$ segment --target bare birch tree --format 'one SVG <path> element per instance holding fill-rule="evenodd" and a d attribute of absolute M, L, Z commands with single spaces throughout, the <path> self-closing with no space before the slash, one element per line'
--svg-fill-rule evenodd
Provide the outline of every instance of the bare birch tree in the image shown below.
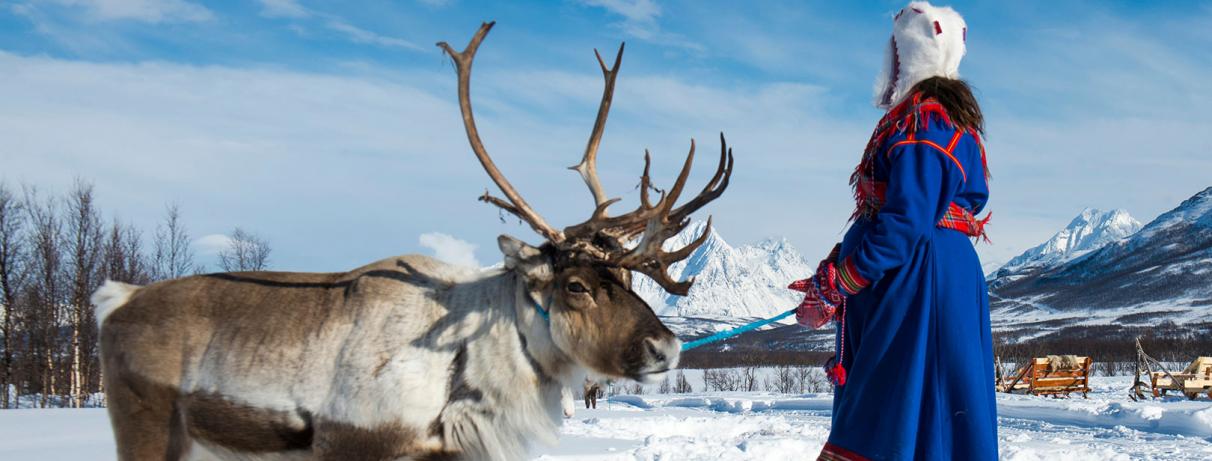
<path fill-rule="evenodd" d="M 111 224 L 103 251 L 103 264 L 104 278 L 121 282 L 139 285 L 143 285 L 151 282 L 151 264 L 142 246 L 142 233 L 131 224 L 122 224 L 116 217 Z"/>
<path fill-rule="evenodd" d="M 89 392 L 92 371 L 95 367 L 94 352 L 96 341 L 95 313 L 90 301 L 91 294 L 100 284 L 100 264 L 103 246 L 103 233 L 101 219 L 97 209 L 92 185 L 78 179 L 66 200 L 66 251 L 68 276 L 70 281 L 70 296 L 68 310 L 68 327 L 70 331 L 70 347 L 68 351 L 69 372 L 68 376 L 69 400 L 72 407 L 81 407 Z"/>
<path fill-rule="evenodd" d="M 24 258 L 25 254 L 23 235 L 26 217 L 22 202 L 6 184 L 0 182 L 0 305 L 3 310 L 0 322 L 0 333 L 3 337 L 3 354 L 0 360 L 0 408 L 8 409 L 16 396 L 10 391 L 16 388 L 14 368 L 15 349 L 18 345 L 16 338 L 16 322 L 19 298 L 25 278 Z"/>
<path fill-rule="evenodd" d="M 766 382 L 766 390 L 786 394 L 795 393 L 799 387 L 791 366 L 785 365 L 781 365 L 776 367 L 773 375 L 767 377 Z"/>
<path fill-rule="evenodd" d="M 666 374 L 659 385 L 658 392 L 660 394 L 669 394 L 672 388 L 670 383 L 668 374 Z"/>
<path fill-rule="evenodd" d="M 179 207 L 175 204 L 171 204 L 166 207 L 166 212 L 164 220 L 156 229 L 153 242 L 153 279 L 158 280 L 172 279 L 193 274 L 195 269 L 194 255 L 190 245 L 190 238 L 180 217 Z"/>
<path fill-rule="evenodd" d="M 684 371 L 679 369 L 675 379 L 673 390 L 674 393 L 688 393 L 693 391 L 692 386 L 685 376 Z"/>
<path fill-rule="evenodd" d="M 156 280 L 190 275 L 203 268 L 195 262 L 191 242 L 176 205 L 166 206 L 164 218 L 156 228 L 151 246 L 144 248 L 143 235 L 137 228 L 116 218 L 104 220 L 92 185 L 80 179 L 66 194 L 44 194 L 30 185 L 17 189 L 0 182 L 0 347 L 0 409 L 31 402 L 40 407 L 86 405 L 94 394 L 102 391 L 97 345 L 96 314 L 89 297 L 106 278 L 134 284 L 146 284 Z M 225 270 L 262 270 L 268 267 L 270 250 L 267 241 L 238 227 L 232 235 L 232 245 L 223 253 Z"/>
<path fill-rule="evenodd" d="M 229 238 L 228 246 L 219 253 L 219 263 L 222 270 L 227 272 L 250 271 L 264 270 L 268 268 L 270 249 L 268 242 L 256 235 L 237 227 Z"/>
<path fill-rule="evenodd" d="M 31 380 L 36 380 L 33 385 L 40 397 L 38 401 L 39 406 L 46 407 L 52 403 L 52 396 L 59 395 L 58 364 L 62 341 L 60 329 L 63 307 L 66 303 L 61 248 L 63 228 L 60 218 L 60 204 L 52 196 L 42 200 L 34 188 L 26 188 L 25 193 L 25 202 L 30 229 L 28 236 L 30 275 L 28 291 L 28 310 L 23 317 L 26 333 L 30 339 L 27 350 L 30 355 Z"/>

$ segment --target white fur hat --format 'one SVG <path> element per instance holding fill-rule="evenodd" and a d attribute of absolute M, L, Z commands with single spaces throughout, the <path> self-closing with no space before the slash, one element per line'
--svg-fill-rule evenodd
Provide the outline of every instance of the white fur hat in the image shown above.
<path fill-rule="evenodd" d="M 887 51 L 883 69 L 877 78 L 875 88 L 875 106 L 886 109 L 900 102 L 914 85 L 930 77 L 938 76 L 955 79 L 959 77 L 958 68 L 966 50 L 966 22 L 952 7 L 936 7 L 924 1 L 914 1 L 897 13 L 894 19 L 893 33 Z"/>

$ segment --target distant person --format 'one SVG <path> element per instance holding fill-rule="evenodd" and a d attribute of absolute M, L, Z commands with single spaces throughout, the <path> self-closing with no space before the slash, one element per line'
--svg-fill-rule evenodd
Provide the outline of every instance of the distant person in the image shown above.
<path fill-rule="evenodd" d="M 587 379 L 584 384 L 583 394 L 584 396 L 585 406 L 587 409 L 592 408 L 596 409 L 596 403 L 602 392 L 602 388 L 600 383 Z"/>
<path fill-rule="evenodd" d="M 814 277 L 794 283 L 791 287 L 807 293 L 797 312 L 798 323 L 815 329 L 837 319 L 837 354 L 826 367 L 836 387 L 831 433 L 819 459 L 832 460 L 994 460 L 998 458 L 992 347 L 987 290 L 972 239 L 983 239 L 985 220 L 975 218 L 988 201 L 988 175 L 982 142 L 983 120 L 981 110 L 968 85 L 957 76 L 968 32 L 963 18 L 949 7 L 935 7 L 925 2 L 913 2 L 896 14 L 884 71 L 878 81 L 876 105 L 887 111 L 877 125 L 850 180 L 857 201 L 851 224 L 843 240 L 820 264 Z"/>

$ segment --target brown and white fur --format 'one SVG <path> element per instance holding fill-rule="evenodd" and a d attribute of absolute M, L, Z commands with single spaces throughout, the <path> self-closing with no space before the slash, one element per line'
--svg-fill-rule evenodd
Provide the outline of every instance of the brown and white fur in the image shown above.
<path fill-rule="evenodd" d="M 676 365 L 680 343 L 630 287 L 628 271 L 563 257 L 550 244 L 538 249 L 504 235 L 498 240 L 505 259 L 504 268 L 482 272 L 457 268 L 420 255 L 389 258 L 349 272 L 323 274 L 259 272 L 200 275 L 138 287 L 109 281 L 94 296 L 101 328 L 101 354 L 111 419 L 121 460 L 233 459 L 256 460 L 520 459 L 533 442 L 554 443 L 561 414 L 561 388 L 580 383 L 586 371 L 651 382 Z M 545 303 L 551 322 L 541 318 L 530 299 Z"/>

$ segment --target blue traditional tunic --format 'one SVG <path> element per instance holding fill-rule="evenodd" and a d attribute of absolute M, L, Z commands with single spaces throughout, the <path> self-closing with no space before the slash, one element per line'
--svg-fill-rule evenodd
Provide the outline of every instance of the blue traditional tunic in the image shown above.
<path fill-rule="evenodd" d="M 854 222 L 843 239 L 838 266 L 842 286 L 850 293 L 838 327 L 839 357 L 847 373 L 845 383 L 835 390 L 832 431 L 821 459 L 926 460 L 993 460 L 998 458 L 992 346 L 987 291 L 980 264 L 970 237 L 980 235 L 984 223 L 973 218 L 986 206 L 988 188 L 983 150 L 977 132 L 956 130 L 938 103 L 915 97 L 891 111 L 875 135 L 856 177 L 860 205 Z"/>

